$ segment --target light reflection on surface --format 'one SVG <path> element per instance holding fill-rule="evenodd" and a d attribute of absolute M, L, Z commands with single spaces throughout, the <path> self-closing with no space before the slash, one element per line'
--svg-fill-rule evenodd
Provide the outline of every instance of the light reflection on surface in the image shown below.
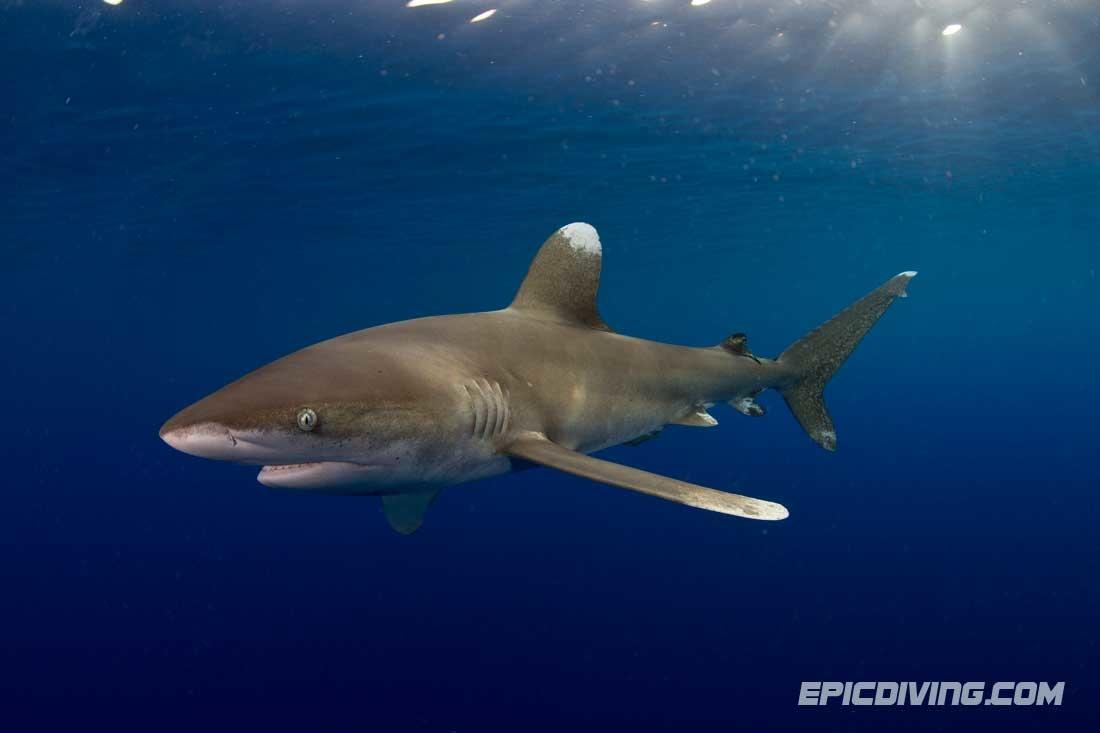
<path fill-rule="evenodd" d="M 495 9 L 490 9 L 477 15 L 470 19 L 469 23 L 478 23 L 488 19 L 492 17 L 498 11 Z"/>
<path fill-rule="evenodd" d="M 1100 149 L 1095 64 L 1100 50 L 1095 43 L 1094 0 L 1035 0 L 1007 11 L 989 0 L 745 0 L 722 2 L 707 0 L 571 0 L 557 3 L 489 0 L 396 0 L 392 3 L 324 0 L 360 19 L 364 22 L 316 25 L 310 32 L 327 53 L 355 55 L 367 75 L 390 80 L 426 80 L 457 88 L 479 85 L 533 88 L 530 105 L 548 98 L 609 115 L 634 114 L 657 135 L 697 135 L 701 140 L 739 139 L 761 146 L 752 176 L 761 160 L 784 157 L 819 172 L 833 162 L 847 172 L 873 170 L 874 151 L 887 151 L 897 169 L 928 164 L 928 180 L 945 180 L 948 169 L 955 188 L 973 171 L 998 159 L 993 128 L 1021 137 L 1045 121 L 1059 125 L 1026 148 L 1017 145 L 1014 166 L 1032 150 L 1037 159 L 1046 146 L 1070 139 L 1081 156 Z M 951 161 L 929 163 L 933 152 L 947 153 L 931 139 L 953 141 Z M 86 39 L 98 18 L 119 13 L 94 13 L 71 37 Z M 204 40 L 203 49 L 217 50 L 222 40 Z M 285 43 L 297 43 L 303 32 L 296 27 Z M 830 163 L 809 160 L 824 149 Z M 541 85 L 552 74 L 555 92 Z M 783 185 L 764 170 L 760 179 Z"/>
<path fill-rule="evenodd" d="M 709 0 L 619 0 L 603 2 L 517 3 L 509 5 L 507 32 L 490 39 L 464 39 L 456 34 L 456 24 L 480 23 L 494 16 L 497 9 L 479 8 L 470 0 L 473 12 L 460 19 L 442 12 L 407 14 L 427 23 L 431 36 L 469 47 L 461 51 L 471 63 L 482 57 L 495 73 L 552 64 L 568 76 L 572 67 L 556 57 L 565 50 L 593 68 L 574 70 L 577 81 L 600 77 L 589 72 L 611 61 L 624 77 L 661 79 L 686 78 L 677 68 L 690 55 L 711 78 L 699 79 L 707 87 L 741 95 L 751 86 L 789 87 L 779 104 L 833 87 L 876 90 L 871 96 L 927 90 L 929 84 L 1003 98 L 981 79 L 989 67 L 1006 68 L 1027 54 L 1028 64 L 1016 73 L 1037 74 L 1036 53 L 1053 60 L 1058 67 L 1078 66 L 1084 52 L 1082 23 L 1068 27 L 1065 19 L 1091 6 L 1092 0 L 1037 0 L 1005 14 L 986 0 L 836 0 L 826 3 L 795 0 L 716 2 Z M 449 4 L 454 0 L 408 0 L 406 7 Z M 642 29 L 675 29 L 676 35 L 644 33 Z M 657 55 L 662 64 L 648 63 Z M 615 81 L 606 76 L 605 86 Z"/>

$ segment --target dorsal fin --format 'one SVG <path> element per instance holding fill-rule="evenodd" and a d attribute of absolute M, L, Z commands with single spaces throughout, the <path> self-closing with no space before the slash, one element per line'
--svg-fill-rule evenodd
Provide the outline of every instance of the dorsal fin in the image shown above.
<path fill-rule="evenodd" d="M 546 240 L 535 257 L 511 307 L 542 318 L 605 330 L 610 330 L 599 314 L 596 303 L 601 269 L 602 251 L 598 234 L 591 225 L 584 223 L 572 223 L 558 230 Z"/>

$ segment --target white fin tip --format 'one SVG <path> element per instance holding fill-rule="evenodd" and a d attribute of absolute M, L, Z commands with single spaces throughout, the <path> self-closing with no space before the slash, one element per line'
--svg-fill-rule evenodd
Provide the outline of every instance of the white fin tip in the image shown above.
<path fill-rule="evenodd" d="M 595 228 L 584 222 L 575 222 L 562 227 L 559 231 L 572 248 L 578 251 L 593 254 L 600 254 L 602 250 L 598 234 Z"/>
<path fill-rule="evenodd" d="M 772 502 L 767 502 L 769 511 L 765 519 L 774 521 L 787 519 L 789 516 L 789 511 L 785 506 Z"/>
<path fill-rule="evenodd" d="M 914 277 L 919 273 L 916 271 L 905 271 L 899 274 L 899 276 L 904 276 L 910 278 Z"/>

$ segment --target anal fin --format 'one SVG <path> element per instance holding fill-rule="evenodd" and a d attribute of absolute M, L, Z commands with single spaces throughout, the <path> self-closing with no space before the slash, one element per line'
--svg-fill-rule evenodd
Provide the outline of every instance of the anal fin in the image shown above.
<path fill-rule="evenodd" d="M 745 415 L 756 417 L 765 415 L 765 409 L 760 405 L 751 397 L 746 396 L 730 401 L 730 405 L 735 409 Z"/>
<path fill-rule="evenodd" d="M 752 519 L 775 520 L 786 519 L 788 510 L 780 504 L 716 490 L 610 462 L 567 449 L 537 434 L 530 434 L 508 445 L 505 453 L 541 465 L 610 485 L 628 489 L 700 509 Z"/>
<path fill-rule="evenodd" d="M 419 529 L 422 524 L 424 515 L 427 509 L 439 494 L 439 489 L 422 492 L 402 494 L 386 495 L 381 496 L 384 513 L 388 522 L 393 529 L 402 534 L 409 535 Z"/>

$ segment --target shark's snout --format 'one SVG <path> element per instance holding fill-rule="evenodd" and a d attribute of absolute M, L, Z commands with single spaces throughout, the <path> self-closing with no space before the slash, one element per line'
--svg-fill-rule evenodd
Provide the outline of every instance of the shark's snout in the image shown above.
<path fill-rule="evenodd" d="M 160 430 L 159 435 L 172 448 L 187 454 L 215 460 L 240 460 L 242 451 L 240 442 L 231 430 L 217 423 L 203 423 L 187 425 L 181 425 L 174 418 L 164 424 Z"/>
<path fill-rule="evenodd" d="M 313 460 L 303 452 L 280 446 L 277 436 L 267 433 L 245 430 L 235 430 L 213 421 L 194 423 L 177 416 L 165 423 L 158 434 L 171 447 L 184 453 L 202 458 L 265 466 L 258 475 L 259 482 L 269 487 L 291 489 L 320 489 L 338 491 L 360 486 L 374 474 L 375 469 L 368 465 L 344 461 Z"/>

